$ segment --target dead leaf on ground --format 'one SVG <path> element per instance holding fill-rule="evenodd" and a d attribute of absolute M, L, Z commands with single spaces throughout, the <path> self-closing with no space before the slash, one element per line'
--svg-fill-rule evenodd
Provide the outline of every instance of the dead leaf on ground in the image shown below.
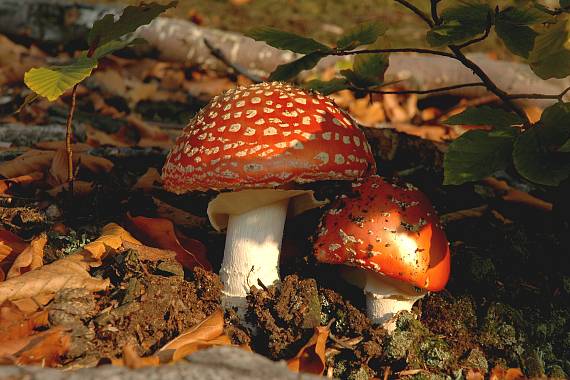
<path fill-rule="evenodd" d="M 517 380 L 528 379 L 522 372 L 520 368 L 512 368 L 506 369 L 500 366 L 496 366 L 491 370 L 489 380 Z"/>
<path fill-rule="evenodd" d="M 36 329 L 40 327 L 44 327 L 48 325 L 48 309 L 29 314 L 22 312 L 14 303 L 6 302 L 0 306 L 0 342 L 5 342 L 22 338 L 34 334 Z"/>
<path fill-rule="evenodd" d="M 97 147 L 106 145 L 120 147 L 126 147 L 130 145 L 125 142 L 119 136 L 106 133 L 86 124 L 87 143 L 91 146 Z"/>
<path fill-rule="evenodd" d="M 83 288 L 93 292 L 99 291 L 107 289 L 109 283 L 109 279 L 100 279 L 91 277 L 88 271 L 93 261 L 89 256 L 81 252 L 66 257 L 32 271 L 27 272 L 17 277 L 14 277 L 0 283 L 0 303 L 7 301 L 13 301 L 30 298 L 41 295 L 52 295 L 62 289 L 69 288 Z"/>
<path fill-rule="evenodd" d="M 197 76 L 198 74 L 196 74 L 192 81 L 185 81 L 183 87 L 192 96 L 199 99 L 209 101 L 212 97 L 232 88 L 236 85 L 227 78 L 219 78 L 207 76 Z"/>
<path fill-rule="evenodd" d="M 370 126 L 376 124 L 386 121 L 386 116 L 383 107 L 382 103 L 378 102 L 370 102 L 369 97 L 364 98 L 356 99 L 348 105 L 349 111 L 352 116 L 361 124 Z"/>
<path fill-rule="evenodd" d="M 4 342 L 0 347 L 0 357 L 11 357 L 15 358 L 15 363 L 19 365 L 41 364 L 43 366 L 52 367 L 60 364 L 60 359 L 68 352 L 71 342 L 71 338 L 66 329 L 61 326 L 57 326 L 46 331 L 33 335 L 15 340 Z"/>
<path fill-rule="evenodd" d="M 125 366 L 131 369 L 136 369 L 151 366 L 158 366 L 160 363 L 158 356 L 140 357 L 136 351 L 133 345 L 128 344 L 123 347 L 123 355 L 121 359 L 112 360 L 112 364 L 118 366 Z"/>
<path fill-rule="evenodd" d="M 0 194 L 5 194 L 12 186 L 17 185 L 27 185 L 39 181 L 44 177 L 43 173 L 39 172 L 32 172 L 32 173 L 8 179 L 0 180 Z"/>
<path fill-rule="evenodd" d="M 144 245 L 135 244 L 124 240 L 123 244 L 123 248 L 128 249 L 132 249 L 136 251 L 140 260 L 145 260 L 154 262 L 164 260 L 175 260 L 176 256 L 176 252 L 169 250 L 158 248 L 151 247 Z"/>
<path fill-rule="evenodd" d="M 197 351 L 214 346 L 227 345 L 232 345 L 231 340 L 224 332 L 224 319 L 222 310 L 218 309 L 204 320 L 189 330 L 183 333 L 162 347 L 157 354 L 161 363 L 165 363 L 179 360 Z"/>
<path fill-rule="evenodd" d="M 27 243 L 12 232 L 5 230 L 0 230 L 0 282 L 4 281 L 6 274 L 19 254 L 28 247 L 28 243 Z"/>
<path fill-rule="evenodd" d="M 75 180 L 73 183 L 73 196 L 76 198 L 85 196 L 89 194 L 93 191 L 94 187 L 92 182 L 83 181 L 79 180 Z M 51 188 L 47 193 L 53 197 L 55 197 L 59 194 L 64 191 L 70 191 L 70 187 L 69 183 L 64 183 Z"/>
<path fill-rule="evenodd" d="M 143 147 L 156 147 L 169 148 L 173 143 L 170 138 L 169 134 L 163 131 L 159 128 L 155 126 L 151 125 L 135 115 L 131 115 L 127 117 L 128 124 L 136 129 L 140 136 L 140 140 L 138 141 L 137 145 Z"/>
<path fill-rule="evenodd" d="M 322 375 L 325 367 L 326 360 L 325 356 L 326 342 L 328 338 L 330 329 L 326 326 L 319 326 L 315 328 L 314 335 L 309 340 L 300 350 L 294 358 L 288 360 L 287 364 L 290 370 L 297 372 L 304 372 Z"/>
<path fill-rule="evenodd" d="M 206 248 L 202 243 L 195 239 L 188 238 L 181 234 L 176 232 L 172 221 L 162 218 L 150 218 L 141 216 L 133 217 L 129 215 L 128 217 L 135 230 L 133 232 L 135 236 L 140 235 L 141 240 L 145 241 L 148 245 L 170 250 L 176 252 L 176 260 L 186 268 L 192 270 L 197 264 L 206 270 L 212 271 L 212 267 L 207 258 L 206 253 Z"/>
<path fill-rule="evenodd" d="M 156 189 L 162 183 L 161 176 L 157 169 L 151 166 L 137 181 L 133 187 L 134 190 L 141 190 L 146 193 Z"/>
<path fill-rule="evenodd" d="M 42 141 L 34 144 L 35 149 L 47 150 L 51 150 L 56 151 L 61 149 L 66 150 L 66 145 L 65 141 Z M 90 145 L 82 143 L 73 143 L 72 146 L 73 153 L 79 153 L 86 152 L 92 148 Z"/>
<path fill-rule="evenodd" d="M 34 172 L 46 172 L 51 165 L 55 152 L 53 151 L 45 151 L 32 149 L 11 160 L 0 163 L 0 175 L 6 178 L 12 178 L 30 174 Z"/>
<path fill-rule="evenodd" d="M 545 201 L 525 192 L 512 187 L 505 181 L 490 177 L 483 180 L 483 181 L 494 189 L 500 192 L 500 197 L 507 202 L 521 203 L 545 211 L 552 211 L 553 207 L 553 204 Z"/>
<path fill-rule="evenodd" d="M 102 232 L 100 237 L 84 246 L 83 251 L 87 257 L 89 257 L 93 262 L 97 262 L 103 259 L 107 253 L 109 247 L 114 250 L 119 249 L 125 241 L 138 245 L 143 244 L 136 239 L 127 231 L 116 223 L 109 223 L 103 227 Z"/>
<path fill-rule="evenodd" d="M 44 248 L 47 242 L 47 235 L 44 232 L 31 241 L 30 245 L 23 250 L 14 261 L 6 276 L 7 279 L 13 278 L 19 276 L 24 273 L 40 268 L 43 264 Z"/>
<path fill-rule="evenodd" d="M 168 219 L 173 222 L 175 226 L 177 226 L 191 229 L 198 228 L 208 228 L 209 224 L 209 221 L 207 217 L 203 217 L 192 214 L 186 211 L 175 207 L 157 198 L 153 197 L 153 201 L 156 207 L 155 213 L 160 217 Z"/>

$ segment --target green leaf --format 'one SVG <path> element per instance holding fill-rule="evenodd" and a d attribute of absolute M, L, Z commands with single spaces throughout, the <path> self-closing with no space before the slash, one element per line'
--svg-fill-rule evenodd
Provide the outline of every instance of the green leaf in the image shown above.
<path fill-rule="evenodd" d="M 113 40 L 103 45 L 98 47 L 94 52 L 92 58 L 99 59 L 105 56 L 114 52 L 130 46 L 146 43 L 146 40 L 138 38 L 138 39 L 117 40 Z"/>
<path fill-rule="evenodd" d="M 568 19 L 566 17 L 559 19 L 556 24 L 550 26 L 536 37 L 534 47 L 529 56 L 529 63 L 532 70 L 542 79 L 559 78 L 564 78 L 570 74 L 570 50 L 567 49 L 567 42 L 570 36 L 568 30 Z"/>
<path fill-rule="evenodd" d="M 569 153 L 570 153 L 570 139 L 568 139 L 558 150 L 558 152 Z"/>
<path fill-rule="evenodd" d="M 508 127 L 515 125 L 523 124 L 523 120 L 516 114 L 488 106 L 481 106 L 483 107 L 469 108 L 459 114 L 450 117 L 443 123 L 450 125 L 487 125 L 497 127 Z"/>
<path fill-rule="evenodd" d="M 503 41 L 508 49 L 514 54 L 527 58 L 529 57 L 530 52 L 533 48 L 536 36 L 539 34 L 529 26 L 537 23 L 546 21 L 544 14 L 535 8 L 520 8 L 510 7 L 498 13 L 496 19 L 495 30 L 497 34 Z"/>
<path fill-rule="evenodd" d="M 556 186 L 570 176 L 570 159 L 558 150 L 565 145 L 570 136 L 570 103 L 558 103 L 544 110 L 539 125 L 527 130 L 517 138 L 514 145 L 513 158 L 515 167 L 522 176 L 533 182 L 549 186 Z"/>
<path fill-rule="evenodd" d="M 492 8 L 484 2 L 475 0 L 458 0 L 456 5 L 446 8 L 441 15 L 442 23 L 432 28 L 427 34 L 427 41 L 431 46 L 438 47 L 465 42 L 474 38 L 484 33 L 488 24 L 491 20 L 493 13 Z"/>
<path fill-rule="evenodd" d="M 172 1 L 164 6 L 153 2 L 148 4 L 143 3 L 137 6 L 129 6 L 124 9 L 122 14 L 116 22 L 114 14 L 107 14 L 102 18 L 95 22 L 88 36 L 88 43 L 90 47 L 97 47 L 105 44 L 113 40 L 119 39 L 127 34 L 134 32 L 140 27 L 149 23 L 164 11 L 177 5 L 178 1 Z"/>
<path fill-rule="evenodd" d="M 325 55 L 319 52 L 315 52 L 304 56 L 294 61 L 284 64 L 280 65 L 270 74 L 269 79 L 271 81 L 286 81 L 291 79 L 298 75 L 301 71 L 308 70 L 314 68 L 317 64 Z"/>
<path fill-rule="evenodd" d="M 561 8 L 566 8 L 570 7 L 570 0 L 560 0 L 559 4 Z"/>
<path fill-rule="evenodd" d="M 54 101 L 66 91 L 70 89 L 76 84 L 80 82 L 91 74 L 92 70 L 97 67 L 97 60 L 93 58 L 81 57 L 67 65 L 44 67 L 31 69 L 24 74 L 24 83 L 32 90 L 39 95 L 45 97 L 50 101 Z"/>
<path fill-rule="evenodd" d="M 340 72 L 346 79 L 357 87 L 364 88 L 377 85 L 383 83 L 385 73 L 389 65 L 389 54 L 381 54 L 375 53 L 373 54 L 358 54 L 354 59 L 352 70 L 341 70 Z M 380 49 L 385 48 L 390 45 L 385 38 L 380 38 L 373 44 L 368 46 L 369 49 Z"/>
<path fill-rule="evenodd" d="M 360 24 L 353 28 L 352 28 L 339 38 L 337 42 L 337 49 L 342 50 L 352 50 L 359 46 L 370 44 L 372 44 L 381 36 L 385 33 L 387 29 L 384 24 L 378 21 L 369 22 Z"/>
<path fill-rule="evenodd" d="M 511 160 L 511 155 L 514 137 L 510 136 L 501 136 L 493 135 L 481 130 L 473 130 L 465 133 L 451 143 L 447 152 L 444 158 L 444 185 L 459 185 L 471 181 L 475 181 L 486 177 L 499 170 L 506 168 L 509 164 Z"/>
<path fill-rule="evenodd" d="M 287 32 L 271 27 L 260 27 L 252 29 L 246 33 L 246 35 L 258 41 L 263 41 L 272 46 L 279 49 L 291 51 L 302 54 L 308 54 L 316 52 L 326 52 L 331 51 L 331 48 L 311 38 L 304 37 L 293 33 Z"/>
<path fill-rule="evenodd" d="M 303 87 L 317 91 L 325 95 L 328 95 L 335 92 L 351 87 L 345 78 L 335 78 L 328 81 L 323 81 L 315 79 L 308 82 L 303 85 Z"/>

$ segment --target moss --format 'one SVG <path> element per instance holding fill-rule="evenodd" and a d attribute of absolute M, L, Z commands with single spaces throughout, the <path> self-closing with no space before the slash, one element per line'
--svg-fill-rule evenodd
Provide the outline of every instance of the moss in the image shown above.
<path fill-rule="evenodd" d="M 467 356 L 462 363 L 462 367 L 467 368 L 475 369 L 485 373 L 488 371 L 488 362 L 483 352 L 480 349 L 476 348 L 471 350 Z"/>

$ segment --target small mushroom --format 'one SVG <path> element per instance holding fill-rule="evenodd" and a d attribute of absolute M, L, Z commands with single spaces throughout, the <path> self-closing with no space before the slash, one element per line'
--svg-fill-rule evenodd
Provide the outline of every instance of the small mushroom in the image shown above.
<path fill-rule="evenodd" d="M 370 148 L 363 133 L 350 118 L 328 98 L 283 83 L 273 82 L 236 88 L 217 96 L 195 116 L 177 140 L 167 159 L 162 175 L 164 186 L 168 191 L 180 194 L 188 192 L 213 190 L 222 192 L 208 205 L 208 214 L 213 227 L 219 230 L 227 227 L 226 245 L 220 275 L 224 287 L 222 303 L 226 306 L 246 307 L 245 297 L 252 285 L 257 285 L 259 281 L 268 286 L 279 282 L 279 256 L 286 215 L 299 213 L 322 204 L 316 201 L 310 191 L 295 188 L 296 184 L 325 180 L 353 180 L 376 170 Z"/>
<path fill-rule="evenodd" d="M 364 290 L 366 296 L 367 314 L 373 323 L 381 323 L 388 331 L 394 328 L 394 317 L 399 311 L 410 310 L 415 302 L 429 291 L 438 291 L 443 289 L 448 281 L 450 270 L 450 257 L 448 241 L 435 212 L 428 198 L 412 185 L 388 183 L 379 176 L 371 176 L 353 185 L 354 194 L 350 197 L 343 196 L 328 210 L 322 218 L 314 244 L 314 253 L 318 261 L 331 264 L 344 264 L 350 267 L 343 270 L 343 278 Z"/>

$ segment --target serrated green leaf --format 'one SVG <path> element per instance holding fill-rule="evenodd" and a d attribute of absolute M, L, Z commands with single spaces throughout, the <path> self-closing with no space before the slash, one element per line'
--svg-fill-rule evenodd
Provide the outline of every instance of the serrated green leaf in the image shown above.
<path fill-rule="evenodd" d="M 115 40 L 110 41 L 103 45 L 98 47 L 94 52 L 92 56 L 93 58 L 98 59 L 122 49 L 131 46 L 146 43 L 146 40 L 138 38 L 140 39 Z"/>
<path fill-rule="evenodd" d="M 246 33 L 246 35 L 258 41 L 263 41 L 272 46 L 279 49 L 291 51 L 302 54 L 308 54 L 316 52 L 326 52 L 331 51 L 331 48 L 311 38 L 304 37 L 293 33 L 287 32 L 271 27 L 260 27 L 252 29 Z"/>
<path fill-rule="evenodd" d="M 122 14 L 116 22 L 113 14 L 108 14 L 95 22 L 88 36 L 88 43 L 90 47 L 97 46 L 101 46 L 113 40 L 117 40 L 126 35 L 135 31 L 140 27 L 149 23 L 166 10 L 177 6 L 178 1 L 172 1 L 164 6 L 153 2 L 147 4 L 143 3 L 137 6 L 129 6 L 124 9 Z"/>
<path fill-rule="evenodd" d="M 545 18 L 541 17 L 543 13 L 535 8 L 520 8 L 511 7 L 499 12 L 496 18 L 495 30 L 498 36 L 502 39 L 506 46 L 512 53 L 523 57 L 528 58 L 531 50 L 533 49 L 535 39 L 538 33 L 529 26 L 540 22 L 544 22 Z"/>
<path fill-rule="evenodd" d="M 329 94 L 349 88 L 350 86 L 346 79 L 342 78 L 335 78 L 328 81 L 323 81 L 315 79 L 305 83 L 303 87 L 317 91 L 325 95 L 329 95 Z"/>
<path fill-rule="evenodd" d="M 568 30 L 568 21 L 567 16 L 559 19 L 557 23 L 550 26 L 536 37 L 534 47 L 529 56 L 529 63 L 532 70 L 542 79 L 559 78 L 564 78 L 570 74 L 570 50 L 567 49 L 567 43 L 570 36 Z"/>
<path fill-rule="evenodd" d="M 385 73 L 389 65 L 389 54 L 381 54 L 376 53 L 372 54 L 358 54 L 354 59 L 352 70 L 348 69 L 339 72 L 351 83 L 357 87 L 364 88 L 378 85 L 383 83 Z M 389 46 L 389 42 L 384 38 L 379 38 L 375 43 L 368 46 L 367 49 L 381 49 Z"/>
<path fill-rule="evenodd" d="M 444 10 L 441 15 L 442 23 L 433 27 L 427 34 L 427 41 L 431 46 L 438 47 L 465 42 L 478 36 L 484 33 L 488 24 L 491 20 L 493 14 L 493 10 L 487 3 L 476 0 L 462 0 L 455 2 L 458 4 L 449 7 Z"/>
<path fill-rule="evenodd" d="M 518 125 L 523 124 L 523 120 L 516 114 L 500 109 L 487 106 L 477 107 L 469 108 L 459 114 L 450 117 L 443 123 L 450 125 L 487 125 L 497 127 L 509 127 L 513 125 Z"/>
<path fill-rule="evenodd" d="M 385 33 L 387 29 L 384 24 L 378 21 L 372 21 L 357 25 L 356 27 L 352 28 L 339 38 L 337 42 L 337 49 L 344 50 L 351 50 L 363 45 L 373 44 L 377 39 Z"/>
<path fill-rule="evenodd" d="M 559 149 L 570 137 L 570 103 L 558 103 L 544 110 L 538 126 L 528 129 L 516 139 L 513 151 L 513 161 L 518 172 L 529 181 L 549 186 L 556 186 L 570 176 L 570 159 L 561 156 Z"/>
<path fill-rule="evenodd" d="M 314 68 L 317 64 L 325 55 L 319 52 L 308 54 L 294 61 L 284 64 L 280 65 L 270 74 L 269 79 L 271 81 L 286 81 L 291 79 L 298 75 L 300 72 Z"/>
<path fill-rule="evenodd" d="M 91 74 L 92 70 L 97 67 L 97 60 L 93 58 L 81 57 L 67 65 L 44 67 L 31 69 L 24 74 L 24 83 L 33 91 L 39 95 L 45 97 L 50 101 L 54 101 L 66 91 L 70 89 L 76 84 L 80 82 Z"/>
<path fill-rule="evenodd" d="M 506 168 L 509 164 L 511 160 L 511 155 L 514 138 L 511 136 L 499 136 L 493 135 L 481 130 L 473 130 L 465 133 L 450 144 L 449 148 L 444 157 L 444 185 L 459 185 L 467 182 L 479 180 L 488 176 L 499 170 Z"/>

